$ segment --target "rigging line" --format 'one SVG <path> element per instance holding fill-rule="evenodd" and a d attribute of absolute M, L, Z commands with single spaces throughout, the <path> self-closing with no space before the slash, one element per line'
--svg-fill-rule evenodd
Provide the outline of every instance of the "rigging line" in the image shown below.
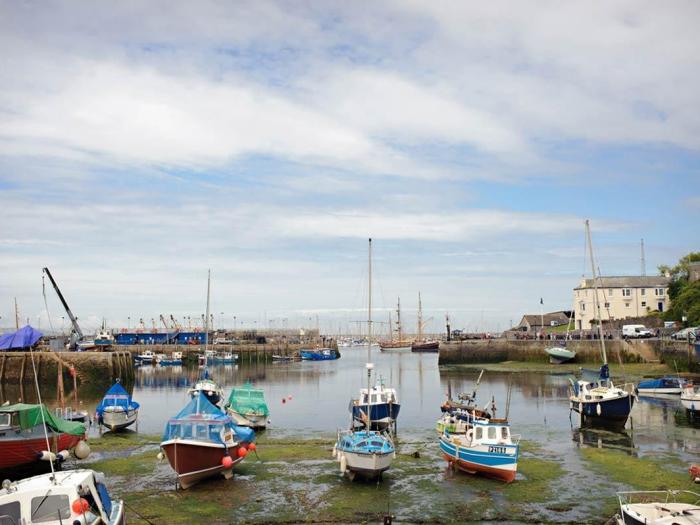
<path fill-rule="evenodd" d="M 49 311 L 47 302 L 47 298 L 45 290 L 45 276 L 46 275 L 42 274 L 42 292 L 46 311 L 49 324 L 52 334 L 54 331 Z"/>
<path fill-rule="evenodd" d="M 35 381 L 35 385 L 39 402 L 43 426 L 44 433 L 48 452 L 51 453 L 51 451 L 46 422 L 44 411 L 45 409 L 41 397 L 34 357 L 34 352 L 30 347 L 30 353 Z M 55 484 L 55 473 L 53 461 L 51 459 L 49 460 L 52 476 L 52 478 Z"/>

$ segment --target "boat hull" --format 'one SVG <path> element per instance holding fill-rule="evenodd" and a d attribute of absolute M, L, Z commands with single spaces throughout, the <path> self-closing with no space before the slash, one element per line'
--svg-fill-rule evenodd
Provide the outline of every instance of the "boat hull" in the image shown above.
<path fill-rule="evenodd" d="M 248 414 L 242 414 L 228 407 L 227 413 L 234 421 L 237 425 L 249 427 L 255 429 L 266 429 L 267 419 L 265 415 L 246 413 Z"/>
<path fill-rule="evenodd" d="M 339 448 L 338 453 L 338 460 L 342 462 L 344 456 L 346 463 L 346 469 L 349 473 L 372 479 L 378 477 L 385 471 L 389 469 L 394 457 L 394 452 L 388 453 L 363 453 L 340 450 Z"/>
<path fill-rule="evenodd" d="M 105 410 L 102 415 L 99 422 L 102 425 L 108 428 L 112 431 L 116 431 L 127 428 L 136 422 L 138 415 L 138 410 L 130 410 L 126 411 L 122 410 Z"/>
<path fill-rule="evenodd" d="M 689 411 L 695 413 L 700 411 L 700 398 L 696 397 L 688 397 L 681 395 L 681 403 L 684 408 Z"/>
<path fill-rule="evenodd" d="M 680 395 L 682 388 L 672 387 L 674 388 L 638 388 L 637 391 L 639 395 L 648 395 L 665 394 Z"/>
<path fill-rule="evenodd" d="M 427 342 L 419 342 L 411 344 L 411 351 L 416 352 L 437 353 L 439 350 L 439 341 L 429 341 Z"/>
<path fill-rule="evenodd" d="M 229 454 L 233 460 L 233 464 L 230 468 L 223 467 L 222 460 L 228 454 L 225 446 L 220 444 L 200 442 L 192 440 L 176 440 L 163 441 L 161 448 L 166 456 L 170 465 L 177 474 L 178 481 L 181 488 L 186 489 L 207 478 L 219 475 L 223 475 L 227 480 L 233 476 L 233 466 L 243 459 L 236 455 L 238 447 L 228 449 Z"/>
<path fill-rule="evenodd" d="M 571 409 L 583 416 L 583 421 L 592 424 L 604 424 L 624 425 L 628 418 L 634 403 L 634 396 L 626 393 L 625 395 L 613 398 L 594 400 L 580 400 L 574 397 L 571 398 Z"/>
<path fill-rule="evenodd" d="M 0 470 L 10 469 L 39 462 L 41 453 L 47 450 L 47 445 L 43 430 L 40 425 L 17 433 L 13 432 L 13 435 L 0 436 Z M 56 453 L 60 451 L 73 449 L 84 437 L 75 435 L 49 431 L 48 434 L 50 447 L 50 451 Z"/>
<path fill-rule="evenodd" d="M 517 470 L 518 450 L 518 445 L 505 445 L 501 446 L 479 445 L 472 447 L 465 447 L 452 442 L 443 436 L 440 439 L 440 449 L 446 461 L 460 470 L 472 474 L 479 474 L 509 483 L 515 480 Z M 501 449 L 506 452 L 496 452 Z"/>
<path fill-rule="evenodd" d="M 559 347 L 552 347 L 544 349 L 548 355 L 551 364 L 561 364 L 573 360 L 577 354 L 575 352 Z"/>
<path fill-rule="evenodd" d="M 401 408 L 400 403 L 383 403 L 379 404 L 374 404 L 370 405 L 370 419 L 372 428 L 382 430 L 391 426 L 398 417 Z M 365 405 L 352 405 L 352 413 L 354 421 L 363 425 L 366 425 L 366 417 L 368 410 L 366 403 Z"/>

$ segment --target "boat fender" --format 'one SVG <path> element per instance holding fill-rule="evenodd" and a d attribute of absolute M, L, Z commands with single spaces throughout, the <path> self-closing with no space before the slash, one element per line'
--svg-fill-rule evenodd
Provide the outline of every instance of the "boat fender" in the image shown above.
<path fill-rule="evenodd" d="M 49 451 L 42 451 L 37 455 L 39 455 L 39 459 L 42 461 L 52 461 L 52 462 L 56 460 L 56 455 L 53 453 Z"/>
<path fill-rule="evenodd" d="M 597 403 L 596 408 L 596 412 L 598 416 L 600 416 L 602 412 L 601 406 L 600 403 Z"/>
<path fill-rule="evenodd" d="M 570 400 L 570 410 L 573 410 L 574 406 L 573 401 Z"/>
<path fill-rule="evenodd" d="M 162 461 L 164 458 L 165 457 L 162 451 L 161 451 L 157 454 L 156 458 L 157 456 L 158 461 Z"/>
<path fill-rule="evenodd" d="M 332 457 L 335 458 L 336 458 L 337 454 L 337 449 L 335 445 L 334 446 L 332 450 Z"/>
<path fill-rule="evenodd" d="M 85 440 L 81 440 L 76 446 L 73 451 L 74 456 L 78 459 L 86 459 L 90 455 L 91 451 L 90 447 Z"/>
<path fill-rule="evenodd" d="M 578 405 L 579 411 L 580 412 L 578 413 L 583 414 L 583 407 L 582 402 L 579 401 L 579 407 Z"/>
<path fill-rule="evenodd" d="M 345 473 L 347 469 L 347 462 L 346 458 L 344 454 L 340 454 L 340 470 L 341 474 Z"/>
<path fill-rule="evenodd" d="M 56 458 L 58 462 L 63 462 L 67 460 L 70 456 L 70 454 L 68 450 L 63 450 L 58 453 Z"/>

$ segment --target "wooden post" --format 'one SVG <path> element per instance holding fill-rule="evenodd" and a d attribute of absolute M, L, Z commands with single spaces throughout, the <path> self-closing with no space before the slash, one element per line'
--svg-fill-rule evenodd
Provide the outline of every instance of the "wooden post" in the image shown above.
<path fill-rule="evenodd" d="M 21 367 L 19 380 L 20 384 L 22 384 L 24 380 L 25 368 L 27 359 L 27 355 L 28 354 L 24 353 Z"/>

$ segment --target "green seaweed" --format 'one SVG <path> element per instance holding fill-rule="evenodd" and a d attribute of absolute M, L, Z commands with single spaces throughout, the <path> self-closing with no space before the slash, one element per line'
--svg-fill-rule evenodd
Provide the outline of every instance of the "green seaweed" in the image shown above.
<path fill-rule="evenodd" d="M 143 475 L 153 472 L 156 465 L 156 455 L 152 452 L 145 452 L 145 453 L 112 458 L 100 460 L 88 464 L 91 469 L 103 472 L 107 475 L 124 476 Z"/>

